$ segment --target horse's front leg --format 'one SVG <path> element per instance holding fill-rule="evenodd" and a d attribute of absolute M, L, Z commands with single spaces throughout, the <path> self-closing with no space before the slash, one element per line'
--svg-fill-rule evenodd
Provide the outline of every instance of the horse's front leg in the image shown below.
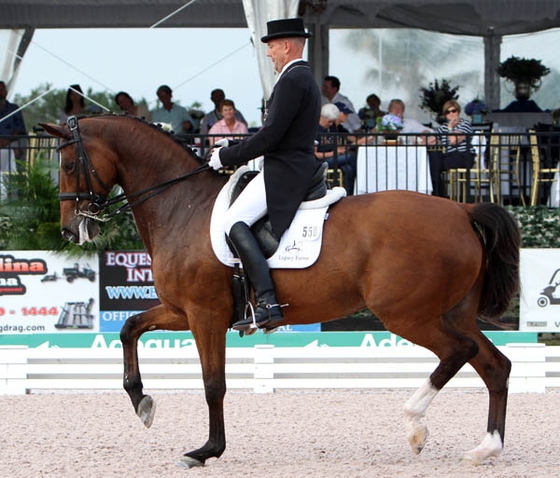
<path fill-rule="evenodd" d="M 143 386 L 139 369 L 138 356 L 138 340 L 144 332 L 158 329 L 175 330 L 188 330 L 189 326 L 186 317 L 177 315 L 164 306 L 160 305 L 145 312 L 129 317 L 121 330 L 120 337 L 123 347 L 124 374 L 123 379 L 123 385 L 131 400 L 135 411 L 146 427 L 150 427 L 153 421 L 155 410 L 155 405 L 151 396 L 143 394 Z"/>
<path fill-rule="evenodd" d="M 217 317 L 206 317 L 200 321 L 203 326 L 199 327 L 192 326 L 192 332 L 196 342 L 200 357 L 206 400 L 209 411 L 209 436 L 207 441 L 201 448 L 185 453 L 179 461 L 179 465 L 189 468 L 197 466 L 203 466 L 208 458 L 214 457 L 219 458 L 225 450 L 226 446 L 223 405 L 226 391 L 225 369 L 226 355 L 226 335 L 228 323 L 224 320 L 222 330 Z M 231 317 L 231 313 L 225 316 Z"/>

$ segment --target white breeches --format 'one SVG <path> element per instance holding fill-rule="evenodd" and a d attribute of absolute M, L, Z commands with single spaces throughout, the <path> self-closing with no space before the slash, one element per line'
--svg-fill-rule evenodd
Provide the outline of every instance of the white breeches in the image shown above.
<path fill-rule="evenodd" d="M 250 227 L 258 220 L 266 215 L 267 211 L 266 192 L 263 173 L 261 172 L 252 180 L 249 183 L 234 202 L 230 208 L 226 211 L 224 219 L 224 229 L 228 236 L 233 225 L 240 221 L 245 223 Z"/>

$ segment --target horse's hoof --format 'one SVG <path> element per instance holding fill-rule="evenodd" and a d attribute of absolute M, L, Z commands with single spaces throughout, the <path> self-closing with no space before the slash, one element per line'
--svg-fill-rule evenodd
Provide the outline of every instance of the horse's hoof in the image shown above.
<path fill-rule="evenodd" d="M 459 463 L 460 466 L 470 467 L 474 467 L 479 466 L 483 463 L 476 457 L 470 456 L 465 455 L 460 458 Z"/>
<path fill-rule="evenodd" d="M 408 441 L 413 453 L 417 455 L 421 453 L 427 441 L 429 433 L 427 427 L 417 424 L 407 435 Z"/>
<path fill-rule="evenodd" d="M 186 455 L 183 455 L 179 460 L 177 463 L 178 466 L 185 468 L 203 467 L 204 463 L 196 459 Z"/>
<path fill-rule="evenodd" d="M 150 428 L 153 422 L 154 417 L 155 413 L 155 403 L 150 395 L 146 395 L 139 404 L 136 412 L 145 426 L 148 428 Z"/>

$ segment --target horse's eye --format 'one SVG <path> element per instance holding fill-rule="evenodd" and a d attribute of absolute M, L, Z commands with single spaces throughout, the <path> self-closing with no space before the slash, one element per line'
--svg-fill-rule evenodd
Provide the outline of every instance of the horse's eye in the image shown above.
<path fill-rule="evenodd" d="M 72 172 L 75 168 L 75 161 L 67 161 L 69 162 L 65 162 L 63 166 L 64 170 L 67 174 Z"/>

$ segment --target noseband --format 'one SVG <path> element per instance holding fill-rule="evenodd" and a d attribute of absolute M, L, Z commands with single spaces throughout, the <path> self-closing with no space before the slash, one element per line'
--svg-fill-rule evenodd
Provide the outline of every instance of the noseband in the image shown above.
<path fill-rule="evenodd" d="M 59 201 L 74 200 L 76 205 L 75 214 L 99 221 L 104 222 L 161 192 L 173 185 L 189 177 L 212 168 L 206 163 L 186 174 L 129 195 L 122 193 L 108 200 L 106 195 L 97 194 L 93 190 L 93 179 L 108 193 L 112 190 L 105 185 L 97 173 L 90 158 L 83 144 L 78 125 L 78 119 L 74 116 L 71 116 L 66 120 L 73 138 L 57 147 L 57 151 L 74 144 L 76 145 L 76 191 L 72 193 L 59 193 Z M 121 207 L 100 217 L 99 213 L 109 206 L 125 202 Z M 86 186 L 88 192 L 80 192 L 80 177 L 83 173 Z M 81 210 L 78 203 L 83 200 L 89 202 L 86 210 Z M 136 198 L 131 204 L 130 200 Z"/>

